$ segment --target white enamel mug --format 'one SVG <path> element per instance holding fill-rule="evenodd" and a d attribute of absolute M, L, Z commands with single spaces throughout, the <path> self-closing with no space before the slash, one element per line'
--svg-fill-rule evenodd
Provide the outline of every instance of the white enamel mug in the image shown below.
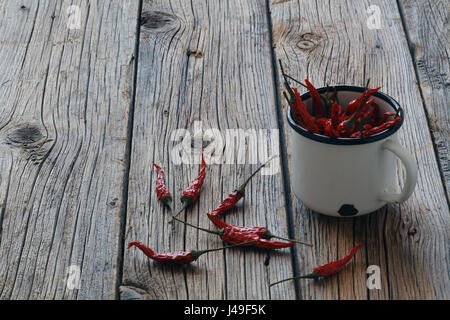
<path fill-rule="evenodd" d="M 403 111 L 395 100 L 383 93 L 378 92 L 373 95 L 382 112 L 397 112 L 402 120 L 393 127 L 378 134 L 363 138 L 331 138 L 306 131 L 293 120 L 290 106 L 287 113 L 288 122 L 290 126 L 291 150 L 292 187 L 295 195 L 305 206 L 319 213 L 337 217 L 352 217 L 367 214 L 377 210 L 389 202 L 402 202 L 408 199 L 412 193 L 417 181 L 417 166 L 412 155 L 399 144 L 397 138 L 397 133 L 403 122 L 404 115 Z M 364 87 L 349 86 L 336 86 L 338 101 L 342 106 L 346 106 L 348 102 L 355 99 L 364 92 Z M 401 160 L 406 170 L 406 181 L 400 193 L 396 193 L 396 156 Z M 301 97 L 310 112 L 312 107 L 310 93 L 305 93 Z M 327 87 L 317 89 L 321 93 L 327 91 Z"/>

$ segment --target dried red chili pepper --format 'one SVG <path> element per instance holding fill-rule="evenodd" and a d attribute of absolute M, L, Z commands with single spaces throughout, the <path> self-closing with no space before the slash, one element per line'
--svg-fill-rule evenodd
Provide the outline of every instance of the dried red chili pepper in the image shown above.
<path fill-rule="evenodd" d="M 325 129 L 327 122 L 330 119 L 323 117 L 322 118 L 316 119 L 315 122 L 319 130 L 319 133 L 323 133 Z"/>
<path fill-rule="evenodd" d="M 301 99 L 296 89 L 289 86 L 288 78 L 308 89 L 308 86 L 285 73 L 280 58 L 279 63 L 282 75 L 284 79 L 284 85 L 286 89 L 289 94 L 290 98 L 283 92 L 283 94 L 287 100 L 292 109 L 294 113 L 294 118 L 299 125 L 308 130 L 312 132 L 317 131 L 314 133 L 318 133 L 315 125 L 313 120 L 314 120 L 308 112 Z M 323 101 L 327 109 L 332 103 L 331 99 L 329 99 L 327 95 L 323 94 L 319 94 L 319 96 Z M 322 110 L 322 116 L 324 113 L 322 108 Z"/>
<path fill-rule="evenodd" d="M 323 108 L 322 99 L 316 88 L 315 88 L 309 80 L 309 79 L 305 78 L 305 80 L 304 80 L 309 91 L 312 99 L 312 105 L 313 111 L 312 113 L 314 117 L 319 118 L 324 117 L 324 112 Z"/>
<path fill-rule="evenodd" d="M 339 123 L 339 117 L 342 111 L 342 109 L 340 105 L 336 102 L 334 102 L 331 108 L 331 122 L 332 128 L 336 129 Z"/>
<path fill-rule="evenodd" d="M 306 128 L 306 126 L 300 115 L 298 113 L 297 114 L 294 105 L 295 107 L 295 98 L 292 100 L 290 100 L 287 96 L 285 92 L 283 92 L 283 94 L 286 99 L 288 103 L 291 107 L 293 112 L 294 112 L 293 117 L 295 122 L 301 126 L 301 127 Z"/>
<path fill-rule="evenodd" d="M 364 113 L 371 109 L 372 105 L 375 101 L 375 98 L 372 97 L 372 98 L 365 99 L 366 101 L 363 105 L 361 109 L 361 113 Z"/>
<path fill-rule="evenodd" d="M 356 120 L 365 120 L 369 118 L 374 111 L 374 107 L 373 109 L 372 105 L 373 104 L 375 99 L 374 98 L 370 98 L 372 99 L 367 100 L 367 102 L 362 106 L 360 111 L 358 115 Z"/>
<path fill-rule="evenodd" d="M 366 135 L 371 135 L 379 133 L 384 131 L 388 129 L 396 124 L 400 121 L 401 121 L 401 118 L 397 117 L 399 118 L 396 118 L 387 122 L 385 122 L 379 126 L 371 128 L 372 129 L 367 130 Z"/>
<path fill-rule="evenodd" d="M 293 93 L 291 87 L 290 89 L 289 83 L 287 80 L 288 78 L 299 84 L 305 88 L 308 88 L 307 85 L 289 75 L 284 72 L 284 69 L 280 59 L 278 59 L 281 71 L 281 73 L 284 79 L 284 84 L 287 90 L 291 97 L 293 97 Z M 322 99 L 326 106 L 331 106 L 332 102 L 325 94 L 320 94 L 321 99 Z M 288 102 L 291 103 L 292 101 Z"/>
<path fill-rule="evenodd" d="M 398 114 L 394 112 L 386 112 L 384 113 L 383 113 L 381 117 L 380 124 L 384 123 L 389 117 L 394 117 Z"/>
<path fill-rule="evenodd" d="M 198 197 L 206 175 L 206 165 L 203 154 L 202 152 L 201 159 L 200 170 L 198 175 L 185 190 L 184 190 L 180 199 L 183 204 L 182 208 L 174 215 L 176 217 L 188 207 L 192 205 L 196 201 Z M 169 223 L 173 223 L 172 219 Z"/>
<path fill-rule="evenodd" d="M 371 89 L 367 89 L 368 84 L 367 83 L 366 88 L 366 89 L 362 95 L 361 95 L 356 99 L 348 103 L 346 110 L 347 114 L 349 115 L 353 114 L 361 103 L 364 104 L 374 93 L 378 91 L 381 87 L 379 87 Z"/>
<path fill-rule="evenodd" d="M 172 197 L 165 184 L 165 180 L 164 173 L 163 169 L 154 162 L 153 163 L 153 164 L 157 170 L 158 173 L 156 181 L 156 190 L 158 199 L 165 205 L 169 206 L 169 204 L 172 200 Z"/>
<path fill-rule="evenodd" d="M 381 109 L 377 103 L 375 101 L 372 105 L 374 109 L 370 122 L 371 125 L 373 126 L 377 126 L 381 124 Z"/>
<path fill-rule="evenodd" d="M 283 282 L 295 279 L 302 279 L 307 278 L 316 279 L 320 277 L 327 277 L 335 274 L 339 272 L 346 266 L 356 253 L 359 248 L 363 243 L 359 243 L 343 258 L 314 268 L 312 273 L 305 275 L 290 278 L 286 279 L 270 284 L 270 287 Z"/>
<path fill-rule="evenodd" d="M 186 252 L 187 251 L 180 251 L 165 253 L 156 253 L 151 249 L 140 242 L 134 241 L 136 242 L 129 242 L 128 249 L 135 245 L 138 248 L 148 257 L 152 259 L 161 263 L 168 263 L 166 262 L 177 264 L 189 264 L 198 259 L 202 255 L 209 252 L 217 251 L 239 246 L 243 246 L 255 241 L 251 241 L 242 243 L 238 243 L 220 248 L 211 249 L 203 250 L 194 250 Z"/>
<path fill-rule="evenodd" d="M 382 123 L 381 125 L 370 128 L 363 131 L 363 136 L 368 136 L 376 134 L 384 131 L 390 128 L 396 124 L 402 119 L 398 117 L 394 119 L 387 122 Z M 361 132 L 355 132 L 349 137 L 353 138 L 357 138 L 361 137 Z"/>
<path fill-rule="evenodd" d="M 311 132 L 315 133 L 319 133 L 319 130 L 317 126 L 314 121 L 313 117 L 309 114 L 296 88 L 291 88 L 294 92 L 295 98 L 295 104 L 290 106 L 294 107 L 293 108 L 294 112 L 296 115 L 296 117 L 301 117 L 306 127 L 304 128 Z"/>
<path fill-rule="evenodd" d="M 240 232 L 249 233 L 253 233 L 257 235 L 263 239 L 270 240 L 268 239 L 274 238 L 297 243 L 309 246 L 313 246 L 311 244 L 302 242 L 294 239 L 288 239 L 274 235 L 266 228 L 257 226 L 258 227 L 245 227 L 233 225 L 227 223 L 219 219 L 215 216 L 208 214 L 208 217 L 213 224 L 220 229 L 232 229 Z"/>
<path fill-rule="evenodd" d="M 304 278 L 311 277 L 309 278 L 325 277 L 330 276 L 337 273 L 343 269 L 353 257 L 356 253 L 360 246 L 362 246 L 362 243 L 358 243 L 354 248 L 352 248 L 350 252 L 343 258 L 326 264 L 315 268 L 312 274 L 304 276 L 302 277 Z"/>
<path fill-rule="evenodd" d="M 332 120 L 330 119 L 329 118 L 325 126 L 324 133 L 327 136 L 334 138 L 338 137 L 338 135 L 337 131 L 333 128 L 332 124 Z"/>
<path fill-rule="evenodd" d="M 229 210 L 234 207 L 239 200 L 244 197 L 245 194 L 244 191 L 247 185 L 254 176 L 266 165 L 275 157 L 272 157 L 260 166 L 246 179 L 244 183 L 228 195 L 217 208 L 214 209 L 211 213 L 212 216 L 217 216 L 223 213 L 224 212 Z"/>
<path fill-rule="evenodd" d="M 367 82 L 366 87 L 362 95 L 358 99 L 354 100 L 359 102 L 359 103 L 355 111 L 352 112 L 350 117 L 347 119 L 339 123 L 337 130 L 339 133 L 340 137 L 348 137 L 353 133 L 355 126 L 355 121 L 357 117 L 364 102 L 365 102 L 366 94 L 368 91 L 368 87 L 370 80 L 370 78 Z M 350 103 L 347 107 L 347 114 L 350 105 Z"/>
<path fill-rule="evenodd" d="M 366 121 L 371 118 L 371 117 L 375 110 L 375 108 L 370 108 L 369 110 L 364 113 L 365 114 L 360 115 L 360 120 L 365 121 Z"/>
<path fill-rule="evenodd" d="M 252 246 L 260 248 L 271 249 L 279 249 L 289 247 L 293 245 L 296 241 L 283 242 L 275 241 L 271 241 L 260 236 L 264 233 L 265 227 L 244 227 L 232 226 L 225 223 L 223 227 L 218 230 L 211 230 L 199 227 L 186 222 L 176 218 L 173 219 L 187 225 L 206 232 L 220 236 L 225 242 L 233 244 L 250 242 L 244 246 Z"/>
<path fill-rule="evenodd" d="M 290 247 L 296 242 L 292 241 L 286 242 L 273 241 L 263 238 L 256 233 L 252 233 L 250 229 L 247 233 L 245 229 L 239 230 L 234 229 L 230 228 L 224 228 L 221 236 L 224 241 L 228 243 L 235 244 L 240 242 L 244 239 L 249 240 L 253 240 L 255 243 L 250 243 L 244 246 L 254 246 L 259 248 L 268 249 L 280 249 Z"/>

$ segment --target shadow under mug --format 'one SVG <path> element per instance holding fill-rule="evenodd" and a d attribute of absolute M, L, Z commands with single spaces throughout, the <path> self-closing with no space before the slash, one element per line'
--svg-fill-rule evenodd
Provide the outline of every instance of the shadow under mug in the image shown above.
<path fill-rule="evenodd" d="M 398 143 L 397 133 L 402 125 L 404 117 L 403 111 L 395 100 L 383 93 L 377 91 L 373 96 L 382 113 L 387 112 L 397 112 L 401 120 L 394 126 L 383 132 L 365 138 L 331 138 L 309 132 L 294 121 L 291 114 L 291 107 L 288 108 L 287 117 L 290 127 L 292 183 L 293 192 L 300 201 L 309 208 L 319 213 L 337 217 L 352 217 L 367 214 L 377 210 L 389 202 L 402 202 L 408 199 L 412 193 L 417 181 L 417 166 L 413 156 Z M 338 102 L 344 106 L 365 92 L 363 87 L 342 85 L 336 86 Z M 400 193 L 396 193 L 396 167 L 397 163 L 395 155 L 401 160 L 406 170 L 406 181 Z M 309 92 L 300 96 L 311 113 L 312 103 Z M 324 93 L 328 87 L 318 88 L 319 93 Z"/>

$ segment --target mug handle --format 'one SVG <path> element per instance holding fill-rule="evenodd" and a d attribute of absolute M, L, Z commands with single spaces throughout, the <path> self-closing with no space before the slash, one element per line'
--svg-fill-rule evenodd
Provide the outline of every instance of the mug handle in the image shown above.
<path fill-rule="evenodd" d="M 381 148 L 388 150 L 395 154 L 401 160 L 405 167 L 406 171 L 406 181 L 400 194 L 394 194 L 385 192 L 381 195 L 379 199 L 386 202 L 403 202 L 407 200 L 411 195 L 413 191 L 417 181 L 418 174 L 418 170 L 417 165 L 412 155 L 407 151 L 397 142 L 393 140 L 387 140 L 382 144 Z"/>

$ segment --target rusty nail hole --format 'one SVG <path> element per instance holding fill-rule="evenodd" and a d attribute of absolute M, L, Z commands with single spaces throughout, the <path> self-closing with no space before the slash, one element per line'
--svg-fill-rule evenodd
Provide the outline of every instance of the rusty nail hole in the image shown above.
<path fill-rule="evenodd" d="M 24 9 L 26 9 L 26 7 L 27 6 L 23 5 L 19 8 Z"/>
<path fill-rule="evenodd" d="M 409 229 L 408 234 L 410 236 L 412 236 L 416 234 L 417 233 L 417 229 L 413 227 Z"/>
<path fill-rule="evenodd" d="M 313 49 L 315 46 L 314 42 L 307 40 L 302 40 L 298 42 L 297 45 L 300 49 L 307 50 Z"/>

